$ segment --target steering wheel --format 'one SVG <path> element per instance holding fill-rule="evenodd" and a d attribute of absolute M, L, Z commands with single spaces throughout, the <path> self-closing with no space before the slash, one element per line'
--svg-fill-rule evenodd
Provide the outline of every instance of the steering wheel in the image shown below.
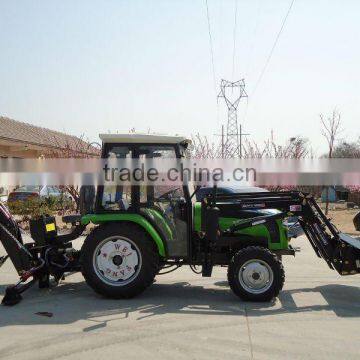
<path fill-rule="evenodd" d="M 180 188 L 174 188 L 176 189 L 172 189 L 164 193 L 157 198 L 159 200 L 169 200 L 171 202 L 173 198 L 173 193 L 175 193 Z"/>
<path fill-rule="evenodd" d="M 164 211 L 164 214 L 167 216 L 174 212 L 177 206 L 177 202 L 175 200 L 174 193 L 180 189 L 178 188 L 174 188 L 176 189 L 172 189 L 166 192 L 157 198 L 157 200 L 164 200 L 169 201 L 169 204 Z"/>

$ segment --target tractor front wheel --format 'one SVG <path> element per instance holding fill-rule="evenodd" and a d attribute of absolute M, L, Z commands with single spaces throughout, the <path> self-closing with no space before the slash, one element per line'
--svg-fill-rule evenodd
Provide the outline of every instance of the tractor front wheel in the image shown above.
<path fill-rule="evenodd" d="M 232 258 L 228 268 L 228 278 L 229 284 L 234 293 L 244 300 L 251 301 L 270 301 L 277 296 L 282 288 L 285 280 L 285 275 L 283 265 L 276 255 L 266 248 L 255 246 L 250 246 L 238 251 Z"/>
<path fill-rule="evenodd" d="M 116 298 L 131 298 L 143 292 L 148 286 L 152 284 L 155 276 L 159 268 L 159 256 L 155 245 L 146 233 L 135 224 L 127 223 L 110 223 L 101 225 L 92 232 L 86 239 L 81 250 L 81 262 L 83 275 L 87 283 L 98 293 L 107 297 Z"/>

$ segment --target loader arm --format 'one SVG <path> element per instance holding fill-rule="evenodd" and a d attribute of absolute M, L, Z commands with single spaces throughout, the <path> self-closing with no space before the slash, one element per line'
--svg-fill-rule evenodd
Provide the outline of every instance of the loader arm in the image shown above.
<path fill-rule="evenodd" d="M 218 195 L 213 193 L 208 196 L 210 202 L 215 203 L 223 208 L 230 207 L 235 207 L 239 209 L 278 209 L 289 215 L 295 215 L 299 217 L 299 222 L 303 229 L 305 234 L 317 255 L 325 260 L 330 268 L 336 270 L 342 275 L 356 274 L 360 272 L 360 240 L 340 232 L 332 222 L 325 215 L 317 203 L 312 195 L 307 194 L 297 191 L 291 191 L 289 192 L 269 192 L 247 193 L 224 195 Z"/>

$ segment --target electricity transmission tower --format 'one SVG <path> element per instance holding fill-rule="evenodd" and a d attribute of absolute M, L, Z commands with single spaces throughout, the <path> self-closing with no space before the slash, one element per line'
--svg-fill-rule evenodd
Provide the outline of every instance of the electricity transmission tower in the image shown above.
<path fill-rule="evenodd" d="M 228 118 L 226 130 L 226 140 L 225 145 L 228 153 L 242 157 L 242 136 L 247 135 L 242 133 L 238 126 L 237 115 L 237 109 L 240 102 L 241 98 L 248 96 L 245 90 L 245 83 L 244 79 L 235 82 L 231 82 L 223 79 L 222 78 L 220 86 L 220 92 L 217 98 L 224 98 L 225 103 L 228 109 Z"/>

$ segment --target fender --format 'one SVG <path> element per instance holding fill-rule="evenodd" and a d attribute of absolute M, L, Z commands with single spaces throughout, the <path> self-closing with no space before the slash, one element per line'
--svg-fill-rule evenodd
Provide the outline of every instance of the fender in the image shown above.
<path fill-rule="evenodd" d="M 98 224 L 107 223 L 105 222 L 125 221 L 134 222 L 143 228 L 146 232 L 150 234 L 157 246 L 158 250 L 160 256 L 164 257 L 166 256 L 164 243 L 158 232 L 156 230 L 151 223 L 142 216 L 138 214 L 125 213 L 123 214 L 120 213 L 116 214 L 90 214 L 84 215 L 81 219 L 81 225 L 88 225 L 89 223 Z"/>

